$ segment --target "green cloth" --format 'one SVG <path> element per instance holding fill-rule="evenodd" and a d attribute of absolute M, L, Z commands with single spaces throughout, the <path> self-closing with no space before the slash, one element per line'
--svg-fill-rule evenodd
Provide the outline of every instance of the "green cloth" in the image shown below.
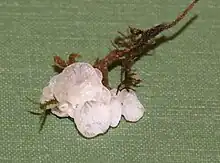
<path fill-rule="evenodd" d="M 70 1 L 52 0 L 0 0 L 0 7 L 0 82 L 0 106 L 1 110 L 0 129 L 0 163 L 69 163 L 173 163 L 216 163 L 220 161 L 220 42 L 219 0 L 200 1 L 185 19 L 180 24 L 163 34 L 168 36 L 178 31 L 195 13 L 200 16 L 192 23 L 176 38 L 162 45 L 152 52 L 153 56 L 147 56 L 138 61 L 135 67 L 144 81 L 136 93 L 147 110 L 144 116 L 138 123 L 129 123 L 122 120 L 117 128 L 109 130 L 107 134 L 88 140 L 79 135 L 72 121 L 68 119 L 60 119 L 53 116 L 48 117 L 42 132 L 38 134 L 39 124 L 39 118 L 28 113 L 29 110 L 36 110 L 37 105 L 33 104 L 27 100 L 26 96 L 35 100 L 39 100 L 42 89 L 54 74 L 52 67 L 54 54 L 66 58 L 71 51 L 81 54 L 80 61 L 93 62 L 96 58 L 105 56 L 108 52 L 111 45 L 110 41 L 117 35 L 117 31 L 125 32 L 128 25 L 141 28 L 148 28 L 159 23 L 172 20 L 189 4 L 190 0 L 179 1 L 155 0 L 74 0 Z M 119 68 L 111 72 L 111 84 L 116 87 L 119 77 Z"/>

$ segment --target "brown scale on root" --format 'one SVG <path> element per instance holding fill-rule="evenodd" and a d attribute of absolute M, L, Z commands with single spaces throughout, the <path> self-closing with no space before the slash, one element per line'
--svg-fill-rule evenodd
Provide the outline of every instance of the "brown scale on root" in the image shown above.
<path fill-rule="evenodd" d="M 127 89 L 127 90 L 132 89 L 137 86 L 142 81 L 138 78 L 136 78 L 136 73 L 132 70 L 132 66 L 136 60 L 138 60 L 144 53 L 147 54 L 151 50 L 155 43 L 156 37 L 162 32 L 173 27 L 184 18 L 187 14 L 194 6 L 199 0 L 193 0 L 189 6 L 179 15 L 178 15 L 176 19 L 171 22 L 166 23 L 162 23 L 151 28 L 142 30 L 140 29 L 129 27 L 128 34 L 124 34 L 119 31 L 120 36 L 116 37 L 112 43 L 115 49 L 113 50 L 101 60 L 97 59 L 93 65 L 93 66 L 101 71 L 103 75 L 103 85 L 110 89 L 108 75 L 109 67 L 116 62 L 119 62 L 121 67 L 121 82 L 118 86 L 118 90 Z M 61 70 L 73 63 L 77 61 L 75 59 L 80 56 L 77 54 L 70 54 L 68 61 L 63 61 L 60 57 L 56 56 L 54 58 L 55 66 L 59 67 Z"/>

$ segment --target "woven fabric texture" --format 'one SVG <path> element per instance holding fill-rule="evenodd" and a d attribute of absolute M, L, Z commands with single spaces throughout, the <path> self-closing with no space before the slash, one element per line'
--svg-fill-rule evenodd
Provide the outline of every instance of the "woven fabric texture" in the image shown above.
<path fill-rule="evenodd" d="M 77 131 L 73 122 L 68 119 L 60 119 L 54 116 L 49 116 L 42 132 L 38 134 L 39 124 L 39 118 L 28 113 L 29 110 L 36 110 L 36 105 L 28 101 L 26 96 L 37 101 L 41 94 L 41 90 L 55 73 L 51 67 L 54 54 L 66 58 L 70 52 L 77 52 L 83 56 L 78 60 L 92 63 L 96 58 L 105 56 L 111 47 L 110 41 L 117 36 L 117 31 L 125 32 L 128 26 L 143 28 L 148 28 L 156 24 L 172 20 L 189 4 L 191 0 L 77 0 L 68 1 L 52 0 L 0 0 L 0 57 L 0 110 L 0 163 L 7 163 L 135 163 L 220 163 L 220 45 L 220 23 L 219 19 L 220 9 L 220 0 L 200 1 L 181 23 L 163 34 L 169 36 L 181 29 L 194 15 L 198 14 L 198 18 L 193 21 L 174 39 L 163 44 L 153 51 L 151 56 L 144 57 L 134 65 L 143 80 L 142 87 L 137 89 L 137 94 L 146 109 L 144 117 L 138 123 L 129 123 L 122 120 L 118 127 L 110 130 L 105 135 L 89 140 L 82 137 Z M 119 69 L 111 71 L 111 85 L 117 86 L 119 78 Z"/>

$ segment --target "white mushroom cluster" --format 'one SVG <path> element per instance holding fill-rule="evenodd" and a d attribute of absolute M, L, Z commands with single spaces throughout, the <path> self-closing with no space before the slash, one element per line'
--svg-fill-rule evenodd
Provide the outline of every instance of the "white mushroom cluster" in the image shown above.
<path fill-rule="evenodd" d="M 102 73 L 91 65 L 87 63 L 77 62 L 72 64 L 67 67 L 59 74 L 51 78 L 49 82 L 48 86 L 44 87 L 42 95 L 40 101 L 42 103 L 55 99 L 58 101 L 58 107 L 51 109 L 52 113 L 60 117 L 69 117 L 73 118 L 79 132 L 84 136 L 88 138 L 91 138 L 104 133 L 111 127 L 117 127 L 120 121 L 122 115 L 127 121 L 136 122 L 143 116 L 144 112 L 144 108 L 138 99 L 134 91 L 123 90 L 116 95 L 116 89 L 108 90 L 102 83 Z"/>

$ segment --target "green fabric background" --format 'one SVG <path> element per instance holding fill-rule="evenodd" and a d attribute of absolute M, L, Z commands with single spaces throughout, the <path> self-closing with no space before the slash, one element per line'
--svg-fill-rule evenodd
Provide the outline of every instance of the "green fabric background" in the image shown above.
<path fill-rule="evenodd" d="M 67 119 L 59 119 L 53 116 L 48 118 L 42 133 L 38 134 L 39 124 L 39 119 L 26 111 L 35 110 L 36 106 L 28 101 L 25 96 L 38 100 L 42 89 L 54 73 L 51 67 L 54 55 L 65 57 L 72 52 L 79 52 L 82 56 L 81 61 L 92 62 L 97 56 L 102 57 L 107 54 L 111 46 L 110 42 L 117 34 L 118 30 L 125 31 L 128 25 L 141 28 L 147 28 L 159 23 L 172 20 L 189 4 L 191 0 L 81 0 L 65 0 L 0 0 L 0 7 L 0 95 L 0 163 L 7 163 L 67 163 L 160 163 L 214 163 L 220 162 L 220 41 L 220 0 L 201 0 L 186 18 L 177 26 L 163 34 L 170 35 L 177 31 L 196 13 L 200 16 L 191 24 L 175 39 L 162 45 L 153 52 L 153 56 L 145 57 L 140 61 L 135 66 L 144 80 L 143 87 L 138 89 L 138 95 L 146 110 L 144 117 L 137 123 L 131 124 L 122 120 L 119 126 L 115 129 L 110 129 L 108 133 L 91 140 L 87 140 L 80 136 L 75 128 L 74 123 Z M 118 79 L 119 70 L 111 71 L 111 84 L 116 86 Z"/>

